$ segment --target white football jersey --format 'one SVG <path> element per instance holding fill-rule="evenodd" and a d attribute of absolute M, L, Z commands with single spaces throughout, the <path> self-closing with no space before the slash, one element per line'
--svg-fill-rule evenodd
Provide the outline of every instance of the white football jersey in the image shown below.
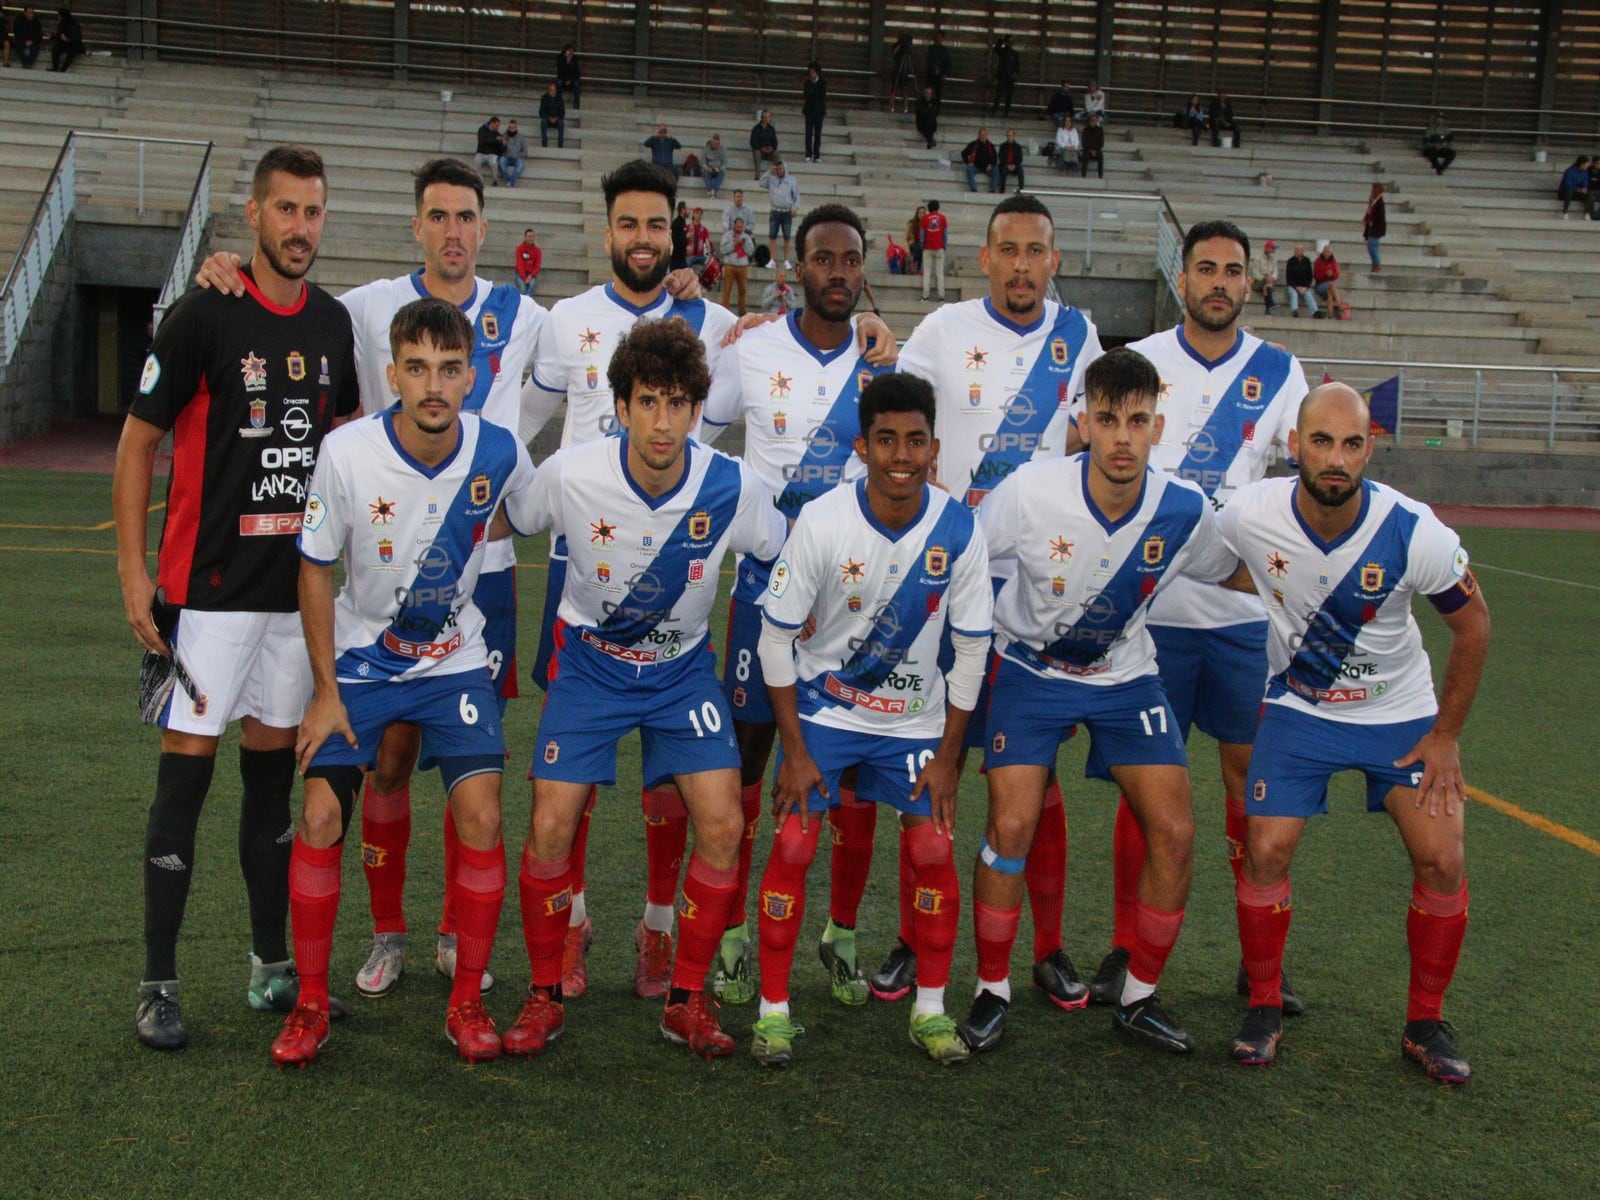
<path fill-rule="evenodd" d="M 1130 344 L 1157 367 L 1162 380 L 1158 411 L 1166 419 L 1160 442 L 1152 446 L 1151 466 L 1198 484 L 1219 510 L 1240 486 L 1264 478 L 1275 446 L 1284 448 L 1308 389 L 1302 366 L 1292 354 L 1241 330 L 1232 349 L 1214 362 L 1203 359 L 1186 341 L 1181 325 Z M 1207 586 L 1189 579 L 1178 579 L 1153 603 L 1149 618 L 1153 624 L 1198 628 L 1214 628 L 1264 620 L 1266 615 L 1255 597 Z"/>
<path fill-rule="evenodd" d="M 474 385 L 463 406 L 463 412 L 474 413 L 518 435 L 523 378 L 532 367 L 541 331 L 550 313 L 514 287 L 476 278 L 473 297 L 460 308 L 474 328 L 474 345 L 470 363 L 476 370 Z M 406 276 L 369 283 L 345 293 L 340 299 L 351 315 L 363 411 L 372 414 L 388 409 L 397 399 L 387 380 L 386 368 L 393 362 L 389 332 L 394 315 L 408 302 L 428 297 L 420 268 Z M 484 569 L 493 572 L 515 567 L 515 553 L 511 538 L 490 545 Z"/>
<path fill-rule="evenodd" d="M 1103 351 L 1094 325 L 1077 309 L 1047 301 L 1041 319 L 1026 328 L 1012 323 L 985 298 L 943 305 L 922 320 L 901 351 L 898 369 L 930 380 L 938 401 L 936 432 L 941 444 L 936 473 L 940 484 L 972 507 L 1019 465 L 1034 458 L 1060 458 L 1065 452 L 1070 417 L 1083 390 L 1083 372 Z"/>
<path fill-rule="evenodd" d="M 870 510 L 864 479 L 837 487 L 801 510 L 771 576 L 763 604 L 764 619 L 785 629 L 799 630 L 811 615 L 817 620 L 814 635 L 796 645 L 797 697 L 802 717 L 833 728 L 903 737 L 939 737 L 945 721 L 945 683 L 937 662 L 944 628 L 979 638 L 991 633 L 993 596 L 984 541 L 968 508 L 938 489 L 925 485 L 922 513 L 897 533 L 879 524 Z"/>
<path fill-rule="evenodd" d="M 1333 720 L 1354 723 L 1393 723 L 1431 716 L 1437 712 L 1430 665 L 1410 604 L 1415 595 L 1434 596 L 1473 585 L 1467 575 L 1468 558 L 1457 534 L 1439 521 L 1430 508 L 1382 484 L 1364 481 L 1358 523 L 1332 543 L 1325 542 L 1306 525 L 1295 507 L 1297 478 L 1265 480 L 1239 490 L 1218 518 L 1222 535 L 1251 572 L 1269 619 L 1267 700 Z"/>
<path fill-rule="evenodd" d="M 491 516 L 503 504 L 511 524 L 521 532 L 532 518 L 533 465 L 513 434 L 472 414 L 461 415 L 461 439 L 454 454 L 432 468 L 407 455 L 395 435 L 393 410 L 355 421 L 332 432 L 324 442 L 314 472 L 298 544 L 303 557 L 324 566 L 345 559 L 346 581 L 335 603 L 335 649 L 337 678 L 348 683 L 399 680 L 487 668 L 482 615 L 470 599 L 484 560 L 485 541 Z"/>
<path fill-rule="evenodd" d="M 719 370 L 724 352 L 720 342 L 738 319 L 725 308 L 708 300 L 676 301 L 664 289 L 655 304 L 638 307 L 619 296 L 611 282 L 556 302 L 551 311 L 548 326 L 541 338 L 530 385 L 549 393 L 565 394 L 567 405 L 560 444 L 563 449 L 603 438 L 618 431 L 613 396 L 607 372 L 616 347 L 640 318 L 681 317 L 697 334 L 704 345 L 717 409 L 728 407 L 718 388 L 732 390 L 738 383 Z"/>
<path fill-rule="evenodd" d="M 1088 491 L 1089 455 L 1083 453 L 1066 459 L 1042 460 L 1022 465 L 985 499 L 977 515 L 992 561 L 1015 560 L 1016 574 L 1007 580 L 995 600 L 996 649 L 1036 675 L 1109 685 L 1156 673 L 1154 643 L 1144 625 L 1152 597 L 1181 573 L 1212 583 L 1231 576 L 1238 560 L 1220 537 L 1210 505 L 1198 487 L 1147 468 L 1142 495 L 1133 509 L 1113 523 L 1102 514 Z"/>
<path fill-rule="evenodd" d="M 649 497 L 634 481 L 626 467 L 628 441 L 624 435 L 563 449 L 544 462 L 534 485 L 532 527 L 517 522 L 519 531 L 547 528 L 566 539 L 570 558 L 557 617 L 592 647 L 624 664 L 641 668 L 676 659 L 703 643 L 724 557 L 730 549 L 772 560 L 782 545 L 787 524 L 755 477 L 738 461 L 693 441 L 686 444 L 687 468 L 678 486 L 661 497 Z"/>

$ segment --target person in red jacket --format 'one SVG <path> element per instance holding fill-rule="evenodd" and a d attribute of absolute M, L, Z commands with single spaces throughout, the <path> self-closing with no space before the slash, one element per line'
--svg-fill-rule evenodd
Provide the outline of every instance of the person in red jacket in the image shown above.
<path fill-rule="evenodd" d="M 1331 242 L 1324 241 L 1319 248 L 1319 252 L 1313 263 L 1314 290 L 1317 296 L 1328 301 L 1331 314 L 1336 317 L 1340 315 L 1342 302 L 1337 282 L 1340 277 L 1340 269 L 1331 247 Z"/>
<path fill-rule="evenodd" d="M 937 276 L 938 302 L 944 303 L 946 299 L 945 276 L 945 252 L 949 220 L 940 211 L 940 203 L 937 199 L 928 201 L 927 211 L 920 219 L 923 246 L 922 259 L 922 301 L 928 301 L 930 278 Z"/>
<path fill-rule="evenodd" d="M 542 249 L 536 244 L 534 229 L 525 229 L 523 239 L 515 248 L 514 263 L 518 289 L 524 294 L 531 297 L 535 295 L 542 264 Z"/>

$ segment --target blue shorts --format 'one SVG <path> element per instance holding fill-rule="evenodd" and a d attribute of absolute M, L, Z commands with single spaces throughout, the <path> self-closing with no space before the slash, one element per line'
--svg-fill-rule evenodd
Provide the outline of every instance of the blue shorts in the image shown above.
<path fill-rule="evenodd" d="M 990 705 L 992 689 L 991 683 L 992 669 L 986 669 L 983 674 L 976 705 L 963 740 L 963 747 L 968 750 L 986 746 L 986 714 Z M 955 660 L 951 630 L 947 621 L 941 636 L 937 660 L 938 669 L 947 676 Z M 1005 582 L 1004 578 L 990 578 L 994 596 L 998 595 Z"/>
<path fill-rule="evenodd" d="M 392 722 L 410 722 L 421 727 L 421 762 L 439 767 L 447 791 L 468 774 L 503 771 L 505 749 L 495 689 L 486 671 L 473 670 L 395 682 L 339 683 L 339 692 L 359 746 L 351 748 L 340 733 L 331 735 L 316 753 L 311 766 L 355 766 L 371 770 L 384 732 Z"/>
<path fill-rule="evenodd" d="M 1086 778 L 1111 779 L 1111 767 L 1155 765 L 1187 765 L 1185 746 L 1158 677 L 1152 674 L 1120 684 L 1098 686 L 1071 680 L 1046 680 L 996 653 L 997 668 L 989 671 L 993 689 L 986 720 L 986 769 L 1015 765 L 1054 765 L 1058 746 L 1072 736 L 1075 724 L 1085 724 L 1092 740 L 1085 768 Z"/>
<path fill-rule="evenodd" d="M 515 660 L 516 644 L 516 569 L 511 567 L 500 571 L 480 574 L 473 595 L 473 601 L 483 615 L 485 622 L 483 636 L 488 650 L 490 675 L 500 698 L 499 712 L 504 715 L 506 701 L 519 695 Z"/>
<path fill-rule="evenodd" d="M 1359 770 L 1366 776 L 1368 812 L 1384 811 L 1384 801 L 1393 787 L 1417 788 L 1423 771 L 1420 765 L 1397 768 L 1392 763 L 1406 755 L 1435 724 L 1434 716 L 1386 724 L 1356 724 L 1325 719 L 1278 704 L 1267 704 L 1259 726 L 1249 766 L 1246 807 L 1247 815 L 1303 818 L 1327 812 L 1327 788 L 1330 777 L 1341 770 Z"/>
<path fill-rule="evenodd" d="M 914 802 L 911 798 L 917 777 L 939 747 L 940 738 L 902 738 L 840 730 L 809 721 L 801 722 L 807 749 L 823 776 L 829 794 L 825 799 L 814 788 L 806 800 L 807 811 L 821 811 L 839 806 L 841 777 L 851 768 L 856 768 L 855 790 L 859 799 L 888 804 L 905 815 L 932 816 L 931 797 L 926 789 Z M 773 777 L 775 781 L 784 759 L 780 746 Z"/>
<path fill-rule="evenodd" d="M 716 673 L 715 656 L 708 644 L 676 660 L 642 668 L 627 667 L 582 640 L 579 631 L 560 623 L 555 630 L 556 653 L 528 777 L 589 784 L 616 783 L 616 746 L 619 739 L 637 727 L 641 738 L 643 779 L 648 787 L 675 776 L 740 766 L 740 755 L 730 716 Z"/>
<path fill-rule="evenodd" d="M 1156 644 L 1158 675 L 1177 721 L 1180 735 L 1186 740 L 1192 724 L 1219 742 L 1249 745 L 1254 741 L 1268 675 L 1266 648 L 1268 623 L 1263 621 L 1206 629 L 1151 624 L 1147 626 Z"/>
<path fill-rule="evenodd" d="M 793 215 L 792 210 L 783 212 L 773 211 L 769 213 L 769 239 L 775 239 L 781 236 L 788 240 L 791 236 Z"/>
<path fill-rule="evenodd" d="M 542 611 L 539 642 L 531 677 L 534 683 L 542 689 L 548 690 L 549 665 L 554 652 L 554 628 L 563 591 L 568 561 L 565 537 L 556 538 L 549 557 L 544 602 Z"/>
<path fill-rule="evenodd" d="M 758 647 L 762 623 L 762 609 L 758 604 L 733 598 L 730 602 L 724 653 L 723 688 L 734 720 L 743 723 L 772 725 L 774 719 L 759 658 Z"/>

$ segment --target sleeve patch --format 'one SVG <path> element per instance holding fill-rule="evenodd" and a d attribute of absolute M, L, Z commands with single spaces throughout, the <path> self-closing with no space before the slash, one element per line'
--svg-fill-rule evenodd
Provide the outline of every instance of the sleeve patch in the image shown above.
<path fill-rule="evenodd" d="M 327 514 L 326 504 L 320 495 L 314 492 L 308 498 L 303 523 L 304 529 L 314 532 L 320 529 L 326 518 Z"/>
<path fill-rule="evenodd" d="M 789 584 L 790 576 L 789 567 L 786 560 L 779 560 L 772 570 L 768 589 L 773 598 L 781 598 L 785 593 Z"/>
<path fill-rule="evenodd" d="M 1456 578 L 1470 577 L 1468 573 L 1469 560 L 1465 547 L 1458 547 L 1455 553 L 1453 567 Z"/>
<path fill-rule="evenodd" d="M 158 383 L 161 375 L 161 367 L 157 356 L 153 352 L 147 356 L 141 375 L 138 389 L 141 395 L 151 395 Z"/>

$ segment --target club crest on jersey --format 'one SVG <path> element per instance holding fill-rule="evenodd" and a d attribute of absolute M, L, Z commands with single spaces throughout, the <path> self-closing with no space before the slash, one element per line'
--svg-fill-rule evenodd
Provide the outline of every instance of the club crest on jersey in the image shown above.
<path fill-rule="evenodd" d="M 1049 557 L 1051 561 L 1069 561 L 1072 557 L 1072 550 L 1075 543 L 1067 541 L 1062 537 L 1058 536 L 1051 540 L 1050 544 Z"/>
<path fill-rule="evenodd" d="M 604 583 L 610 582 L 611 576 L 611 569 L 610 564 L 602 561 L 597 564 L 595 569 L 597 578 Z"/>
<path fill-rule="evenodd" d="M 1266 563 L 1268 572 L 1279 579 L 1285 577 L 1290 564 L 1289 560 L 1278 551 L 1274 550 L 1269 555 Z"/>
<path fill-rule="evenodd" d="M 848 558 L 840 567 L 841 573 L 841 582 L 846 584 L 863 582 L 866 563 Z"/>
<path fill-rule="evenodd" d="M 592 389 L 598 386 L 598 372 L 597 367 L 593 364 L 588 364 L 586 371 L 586 386 Z"/>
<path fill-rule="evenodd" d="M 543 752 L 543 761 L 547 764 L 553 765 L 558 761 L 559 753 L 559 742 L 553 739 L 546 743 Z"/>
<path fill-rule="evenodd" d="M 1370 562 L 1362 568 L 1361 577 L 1361 584 L 1363 591 L 1374 592 L 1381 590 L 1384 578 L 1384 569 L 1379 563 Z"/>
<path fill-rule="evenodd" d="M 999 732 L 994 735 L 991 741 L 992 751 L 995 753 L 1003 753 L 1006 745 L 1006 736 L 1004 732 Z"/>
<path fill-rule="evenodd" d="M 769 377 L 769 398 L 787 398 L 790 394 L 792 378 L 785 376 L 781 371 Z"/>
<path fill-rule="evenodd" d="M 598 349 L 601 334 L 586 327 L 580 335 L 580 351 Z"/>
<path fill-rule="evenodd" d="M 609 524 L 603 519 L 590 523 L 591 535 L 591 544 L 597 543 L 604 546 L 609 546 L 614 542 L 616 526 Z"/>
<path fill-rule="evenodd" d="M 1252 794 L 1254 800 L 1258 802 L 1264 802 L 1267 797 L 1267 781 L 1263 778 L 1255 781 Z"/>
<path fill-rule="evenodd" d="M 1242 384 L 1242 394 L 1245 400 L 1252 403 L 1258 402 L 1262 394 L 1262 388 L 1260 378 L 1251 375 Z"/>
<path fill-rule="evenodd" d="M 925 568 L 928 574 L 935 577 L 943 575 L 946 571 L 948 564 L 948 558 L 947 551 L 942 546 L 930 546 L 925 553 Z"/>
<path fill-rule="evenodd" d="M 853 613 L 859 613 L 862 608 L 862 600 L 860 596 L 856 594 L 852 594 L 847 597 L 846 604 L 848 610 Z"/>
<path fill-rule="evenodd" d="M 936 915 L 941 912 L 944 896 L 943 890 L 927 887 L 916 887 L 914 894 L 914 911 L 926 915 Z"/>
<path fill-rule="evenodd" d="M 1164 539 L 1158 535 L 1153 535 L 1144 542 L 1143 553 L 1144 562 L 1148 565 L 1157 565 L 1163 560 L 1165 548 Z"/>
<path fill-rule="evenodd" d="M 252 399 L 249 404 L 249 418 L 251 429 L 262 429 L 265 425 L 266 409 L 267 405 L 265 399 Z"/>
<path fill-rule="evenodd" d="M 370 523 L 374 525 L 387 525 L 391 523 L 397 512 L 396 502 L 384 499 L 380 494 L 375 501 L 369 503 Z"/>
<path fill-rule="evenodd" d="M 785 921 L 793 918 L 796 910 L 795 896 L 791 894 L 763 891 L 761 896 L 762 910 L 765 915 L 774 920 Z"/>
<path fill-rule="evenodd" d="M 480 318 L 482 331 L 486 339 L 493 340 L 498 339 L 498 323 L 496 315 L 490 312 L 483 312 Z"/>
<path fill-rule="evenodd" d="M 966 366 L 968 370 L 980 371 L 987 366 L 988 352 L 980 347 L 976 347 L 966 352 Z"/>
<path fill-rule="evenodd" d="M 709 537 L 711 530 L 711 517 L 708 512 L 700 511 L 691 516 L 688 523 L 688 533 L 691 540 L 698 541 L 704 541 Z"/>
<path fill-rule="evenodd" d="M 1053 597 L 1060 597 L 1064 596 L 1066 583 L 1065 579 L 1060 576 L 1056 576 L 1051 579 L 1051 589 Z"/>
<path fill-rule="evenodd" d="M 488 476 L 480 474 L 471 481 L 469 493 L 472 505 L 483 505 L 489 502 L 492 490 L 491 482 Z"/>
<path fill-rule="evenodd" d="M 733 689 L 732 698 L 732 705 L 736 708 L 744 708 L 747 703 L 747 693 L 743 687 L 737 686 Z"/>
<path fill-rule="evenodd" d="M 244 387 L 251 392 L 265 390 L 267 383 L 267 362 L 252 351 L 240 361 Z"/>
<path fill-rule="evenodd" d="M 287 356 L 287 372 L 291 381 L 300 382 L 306 378 L 306 365 L 304 357 L 300 352 L 294 351 Z"/>
<path fill-rule="evenodd" d="M 1064 339 L 1056 338 L 1052 340 L 1050 347 L 1052 362 L 1058 365 L 1065 365 L 1068 360 L 1068 346 Z"/>
<path fill-rule="evenodd" d="M 209 708 L 209 699 L 207 694 L 202 693 L 191 700 L 191 708 L 193 716 L 197 717 L 205 717 Z"/>
<path fill-rule="evenodd" d="M 702 582 L 705 577 L 706 560 L 701 558 L 691 560 L 688 566 L 687 578 L 690 583 Z"/>
<path fill-rule="evenodd" d="M 775 434 L 781 436 L 785 434 L 787 430 L 787 419 L 786 414 L 782 411 L 777 411 L 773 413 L 772 421 L 773 429 Z"/>
<path fill-rule="evenodd" d="M 389 539 L 380 539 L 377 543 L 378 554 L 380 562 L 385 563 L 392 563 L 394 554 L 393 551 L 393 542 Z"/>

